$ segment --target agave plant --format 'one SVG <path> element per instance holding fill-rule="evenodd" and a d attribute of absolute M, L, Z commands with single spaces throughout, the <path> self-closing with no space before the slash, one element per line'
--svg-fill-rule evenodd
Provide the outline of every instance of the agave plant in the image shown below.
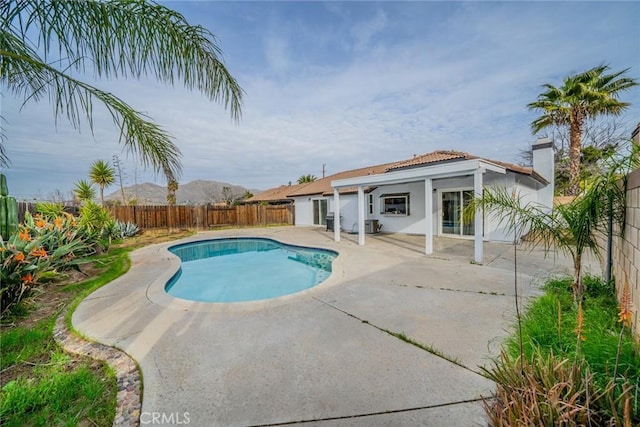
<path fill-rule="evenodd" d="M 135 223 L 129 222 L 124 222 L 116 220 L 113 225 L 111 232 L 111 236 L 116 239 L 122 239 L 134 236 L 139 233 L 140 229 Z"/>

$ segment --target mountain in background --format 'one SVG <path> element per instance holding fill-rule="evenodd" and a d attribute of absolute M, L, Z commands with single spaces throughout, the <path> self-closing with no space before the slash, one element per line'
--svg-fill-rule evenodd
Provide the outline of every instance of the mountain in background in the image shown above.
<path fill-rule="evenodd" d="M 239 199 L 248 191 L 253 194 L 258 194 L 261 190 L 253 189 L 248 189 L 242 186 L 221 182 L 205 180 L 197 180 L 184 184 L 180 184 L 176 193 L 176 205 L 211 204 L 223 201 L 230 196 L 234 199 Z M 124 187 L 125 197 L 128 200 L 136 200 L 137 205 L 166 205 L 167 187 L 151 183 L 144 183 L 131 186 Z M 122 201 L 119 189 L 105 196 L 105 200 Z M 225 193 L 223 189 L 226 187 L 230 189 Z"/>

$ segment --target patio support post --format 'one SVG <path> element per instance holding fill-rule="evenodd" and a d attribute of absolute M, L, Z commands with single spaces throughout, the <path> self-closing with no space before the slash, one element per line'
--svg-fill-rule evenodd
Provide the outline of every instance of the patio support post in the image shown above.
<path fill-rule="evenodd" d="M 433 252 L 433 205 L 433 186 L 431 178 L 426 178 L 425 181 L 425 248 L 425 255 L 431 255 Z"/>
<path fill-rule="evenodd" d="M 340 242 L 340 232 L 341 228 L 340 217 L 340 210 L 339 189 L 334 187 L 334 205 L 335 203 L 334 210 L 334 242 Z"/>
<path fill-rule="evenodd" d="M 477 207 L 475 211 L 474 220 L 474 261 L 477 263 L 481 263 L 483 259 L 483 213 L 481 208 Z M 484 169 L 480 168 L 474 172 L 474 197 L 477 198 L 482 197 L 483 183 L 483 177 Z"/>
<path fill-rule="evenodd" d="M 365 206 L 364 187 L 359 185 L 357 190 L 358 214 L 358 245 L 365 245 Z"/>

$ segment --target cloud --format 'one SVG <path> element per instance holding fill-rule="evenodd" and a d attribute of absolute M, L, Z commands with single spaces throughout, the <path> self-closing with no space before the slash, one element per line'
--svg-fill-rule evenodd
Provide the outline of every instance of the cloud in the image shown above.
<path fill-rule="evenodd" d="M 286 40 L 276 36 L 266 37 L 265 44 L 265 55 L 268 63 L 272 70 L 279 74 L 287 71 L 291 65 L 291 61 L 288 55 L 288 44 Z"/>
<path fill-rule="evenodd" d="M 372 39 L 383 31 L 387 25 L 387 17 L 382 9 L 377 9 L 374 16 L 370 20 L 356 22 L 351 30 L 351 34 L 354 40 L 354 51 L 362 51 L 370 47 Z"/>
<path fill-rule="evenodd" d="M 231 43 L 230 68 L 242 70 L 236 76 L 246 92 L 243 120 L 236 125 L 223 108 L 198 94 L 148 81 L 102 82 L 98 84 L 149 115 L 172 134 L 183 153 L 183 183 L 195 179 L 214 179 L 261 189 L 287 183 L 306 173 L 321 176 L 323 163 L 328 173 L 401 159 L 438 149 L 456 149 L 504 161 L 515 161 L 519 150 L 534 140 L 528 127 L 535 114 L 526 110 L 526 104 L 535 99 L 543 82 L 560 82 L 561 77 L 606 59 L 614 69 L 628 68 L 640 55 L 640 48 L 632 40 L 640 38 L 640 30 L 633 25 L 640 17 L 640 6 L 631 4 L 587 4 L 567 22 L 564 18 L 574 5 L 547 3 L 400 3 L 260 4 L 270 13 L 251 13 L 250 28 L 239 12 L 236 17 L 232 12 L 243 8 L 242 4 L 199 3 L 199 9 L 222 7 L 226 12 L 220 28 L 225 40 L 241 39 L 247 54 Z M 84 131 L 81 135 L 61 122 L 55 134 L 49 105 L 31 106 L 20 114 L 13 110 L 19 104 L 8 96 L 2 111 L 10 120 L 6 131 L 14 168 L 10 169 L 10 185 L 25 194 L 69 189 L 77 179 L 84 177 L 91 161 L 121 153 L 116 131 L 107 117 L 96 117 L 96 135 Z M 153 172 L 143 172 L 128 160 L 126 166 L 130 181 L 154 180 Z M 640 106 L 634 105 L 624 117 L 640 117 Z M 610 31 L 609 22 L 616 22 L 629 31 Z M 640 89 L 625 94 L 624 99 L 640 99 Z M 640 69 L 632 69 L 631 76 L 638 79 Z"/>

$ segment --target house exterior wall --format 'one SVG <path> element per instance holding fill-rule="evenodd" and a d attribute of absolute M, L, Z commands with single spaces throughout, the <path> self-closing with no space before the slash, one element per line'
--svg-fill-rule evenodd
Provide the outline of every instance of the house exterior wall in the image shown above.
<path fill-rule="evenodd" d="M 382 226 L 382 231 L 386 232 L 414 234 L 425 234 L 425 215 L 424 182 L 413 182 L 411 183 L 381 186 L 377 188 L 372 192 L 374 201 L 374 213 L 371 215 L 367 215 L 367 219 L 377 219 Z M 386 215 L 381 213 L 380 196 L 384 194 L 395 194 L 397 193 L 409 193 L 409 215 Z"/>
<path fill-rule="evenodd" d="M 341 194 L 339 198 L 340 202 L 340 224 L 342 231 L 349 232 L 357 230 L 357 215 L 358 211 L 357 198 L 357 194 Z M 329 204 L 329 212 L 335 212 L 335 202 L 331 196 Z"/>
<path fill-rule="evenodd" d="M 295 203 L 294 201 L 295 211 L 295 226 L 313 226 L 313 200 L 324 199 L 328 199 L 319 195 L 313 195 L 311 196 L 301 196 L 295 197 Z M 328 207 L 329 209 L 329 202 Z"/>
<path fill-rule="evenodd" d="M 523 205 L 530 203 L 533 205 L 544 202 L 539 200 L 540 194 L 538 190 L 541 185 L 530 178 L 519 175 L 512 172 L 508 172 L 505 174 L 485 174 L 484 183 L 485 187 L 500 188 L 504 188 L 510 193 L 514 191 L 520 198 Z M 509 232 L 509 225 L 499 216 L 489 213 L 485 213 L 485 240 L 504 242 L 513 241 L 513 233 Z M 525 234 L 528 230 L 519 230 L 520 235 Z"/>
<path fill-rule="evenodd" d="M 365 194 L 365 219 L 377 219 L 382 226 L 381 232 L 416 234 L 425 234 L 425 206 L 424 181 L 417 181 L 403 184 L 385 185 L 378 186 L 370 193 Z M 488 172 L 483 175 L 483 183 L 485 187 L 504 187 L 510 192 L 515 189 L 522 199 L 523 203 L 531 202 L 538 203 L 538 189 L 541 185 L 537 183 L 531 178 L 510 172 L 503 174 Z M 433 209 L 431 226 L 435 236 L 440 234 L 439 221 L 442 215 L 439 198 L 442 190 L 453 189 L 473 189 L 474 183 L 473 176 L 458 177 L 433 180 L 432 205 Z M 295 226 L 313 226 L 313 200 L 322 199 L 328 199 L 327 212 L 335 212 L 335 203 L 332 196 L 324 197 L 320 195 L 300 196 L 295 198 Z M 358 215 L 357 194 L 340 194 L 340 221 L 341 229 L 346 232 L 357 232 Z M 403 216 L 385 215 L 381 213 L 380 196 L 384 194 L 395 194 L 398 193 L 409 193 L 409 215 Z M 513 236 L 507 230 L 507 224 L 500 222 L 500 218 L 486 213 L 484 224 L 484 239 L 492 241 L 513 241 Z M 374 208 L 372 214 L 369 213 L 369 194 L 373 195 Z"/>

